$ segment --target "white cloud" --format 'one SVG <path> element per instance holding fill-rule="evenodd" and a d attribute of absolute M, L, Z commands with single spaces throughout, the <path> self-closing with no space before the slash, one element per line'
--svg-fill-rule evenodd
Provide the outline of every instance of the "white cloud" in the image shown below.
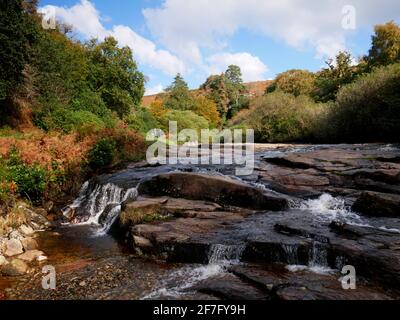
<path fill-rule="evenodd" d="M 80 3 L 68 8 L 49 5 L 40 8 L 40 12 L 48 12 L 52 10 L 56 13 L 56 18 L 64 22 L 73 26 L 75 30 L 84 36 L 88 38 L 97 38 L 101 39 L 107 36 L 107 30 L 103 26 L 101 22 L 100 15 L 96 8 L 90 1 L 86 0 L 81 0 Z"/>
<path fill-rule="evenodd" d="M 342 8 L 346 5 L 352 5 L 356 8 L 357 27 L 363 27 L 399 18 L 400 10 L 400 2 L 396 0 L 376 0 L 372 1 L 358 0 L 327 0 L 323 1 L 307 0 L 289 0 L 271 1 L 249 0 L 205 0 L 199 1 L 177 0 L 164 0 L 161 7 L 142 10 L 149 28 L 153 35 L 172 52 L 180 57 L 194 61 L 200 61 L 199 54 L 201 48 L 222 48 L 228 39 L 242 28 L 262 34 L 283 41 L 287 44 L 300 50 L 308 46 L 313 46 L 317 57 L 332 56 L 346 47 L 346 36 L 349 31 L 342 28 L 342 21 L 343 17 Z"/>
<path fill-rule="evenodd" d="M 147 88 L 145 92 L 145 96 L 158 94 L 159 93 L 163 92 L 163 88 L 162 84 L 158 84 L 152 87 Z"/>
<path fill-rule="evenodd" d="M 111 35 L 116 38 L 121 45 L 128 46 L 132 49 L 134 57 L 141 63 L 160 70 L 166 74 L 171 76 L 179 72 L 184 74 L 186 70 L 185 64 L 176 56 L 165 50 L 157 49 L 156 45 L 151 41 L 143 37 L 138 34 L 128 26 L 119 25 L 115 26 L 110 30 L 105 29 L 101 22 L 104 21 L 95 7 L 89 0 L 81 0 L 80 3 L 68 8 L 53 6 L 49 5 L 41 8 L 41 12 L 47 12 L 54 9 L 57 19 L 73 26 L 75 30 L 88 39 L 93 38 L 103 39 L 107 36 Z"/>
<path fill-rule="evenodd" d="M 207 58 L 207 62 L 209 63 L 209 72 L 213 74 L 218 74 L 225 71 L 229 65 L 236 65 L 240 67 L 243 75 L 243 80 L 246 82 L 261 80 L 265 79 L 265 74 L 268 70 L 267 66 L 257 57 L 250 54 L 246 52 L 240 53 L 221 53 L 213 55 Z"/>
<path fill-rule="evenodd" d="M 132 30 L 130 27 L 120 25 L 118 26 L 114 26 L 111 33 L 118 41 L 122 46 L 129 46 L 132 50 L 135 57 L 139 62 L 160 70 L 169 75 L 175 75 L 178 73 L 185 73 L 186 69 L 184 63 L 175 56 L 165 50 L 157 50 L 155 44 L 151 41 L 142 37 Z"/>

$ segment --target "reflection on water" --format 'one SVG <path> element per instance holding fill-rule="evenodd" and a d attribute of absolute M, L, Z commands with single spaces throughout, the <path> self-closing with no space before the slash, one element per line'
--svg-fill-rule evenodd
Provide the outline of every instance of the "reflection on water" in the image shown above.
<path fill-rule="evenodd" d="M 129 253 L 128 247 L 118 242 L 111 235 L 105 235 L 96 237 L 90 236 L 98 230 L 98 227 L 86 225 L 70 226 L 61 228 L 54 232 L 41 232 L 38 238 L 39 246 L 46 254 L 48 258 L 46 264 L 57 266 L 57 270 L 61 272 L 83 267 L 91 262 L 101 258 L 106 258 Z"/>

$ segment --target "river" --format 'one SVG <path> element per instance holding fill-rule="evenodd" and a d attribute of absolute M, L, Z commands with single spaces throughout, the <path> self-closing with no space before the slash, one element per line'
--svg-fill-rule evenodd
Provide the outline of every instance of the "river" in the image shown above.
<path fill-rule="evenodd" d="M 123 170 L 94 178 L 83 186 L 79 197 L 65 209 L 64 215 L 69 218 L 68 223 L 57 229 L 40 233 L 38 240 L 41 249 L 49 259 L 43 264 L 54 266 L 57 272 L 57 290 L 44 290 L 41 286 L 42 274 L 39 267 L 34 273 L 22 278 L 16 283 L 3 281 L 3 286 L 14 285 L 7 292 L 9 298 L 17 299 L 280 299 L 390 299 L 398 297 L 397 284 L 392 279 L 400 278 L 398 271 L 399 253 L 387 243 L 400 243 L 400 219 L 395 217 L 363 215 L 351 209 L 361 190 L 396 194 L 400 182 L 380 177 L 384 173 L 390 177 L 399 170 L 398 159 L 400 151 L 398 145 L 369 144 L 365 145 L 256 145 L 255 172 L 249 176 L 236 176 L 234 166 L 214 165 L 176 165 L 148 166 L 144 164 L 130 164 Z M 188 223 L 189 240 L 174 240 L 174 254 L 168 257 L 135 251 L 128 240 L 133 234 L 116 234 L 113 229 L 126 202 L 142 201 L 139 184 L 156 176 L 177 173 L 226 178 L 272 197 L 285 199 L 288 204 L 284 210 L 269 210 L 240 206 L 240 201 L 231 208 L 225 203 L 214 201 L 223 207 L 214 214 L 201 218 L 197 215 L 170 221 L 146 223 L 151 226 L 169 226 L 169 233 L 161 234 L 160 238 L 170 236 L 171 230 L 179 230 L 179 223 Z M 344 290 L 341 283 L 343 266 L 353 263 L 359 272 L 357 291 Z M 381 269 L 391 274 L 389 282 L 375 275 Z M 375 270 L 367 270 L 361 261 L 374 263 Z M 195 228 L 206 219 L 208 224 L 200 232 Z M 158 246 L 164 248 L 165 243 L 153 235 Z M 171 194 L 155 195 L 150 197 L 163 196 L 171 198 Z M 191 253 L 182 249 L 192 245 Z M 209 200 L 196 195 L 198 200 Z M 367 177 L 372 171 L 374 179 Z"/>

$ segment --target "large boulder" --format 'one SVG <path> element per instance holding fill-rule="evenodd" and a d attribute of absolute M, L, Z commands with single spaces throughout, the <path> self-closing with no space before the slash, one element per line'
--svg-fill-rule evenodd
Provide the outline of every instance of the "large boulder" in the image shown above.
<path fill-rule="evenodd" d="M 160 196 L 167 195 L 173 197 L 197 200 L 201 200 L 212 201 L 222 205 L 235 206 L 260 210 L 281 210 L 287 207 L 287 199 L 268 194 L 260 189 L 247 185 L 239 181 L 226 177 L 194 173 L 180 172 L 161 174 L 153 177 L 140 183 L 138 189 L 140 194 L 144 194 L 154 196 Z"/>
<path fill-rule="evenodd" d="M 388 194 L 373 192 L 363 192 L 359 198 L 356 201 L 352 207 L 352 210 L 369 216 L 384 217 L 400 217 L 400 195 Z"/>

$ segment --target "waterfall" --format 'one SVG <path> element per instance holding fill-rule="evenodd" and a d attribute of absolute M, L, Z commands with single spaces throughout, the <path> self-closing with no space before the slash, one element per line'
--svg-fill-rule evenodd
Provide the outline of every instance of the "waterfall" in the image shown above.
<path fill-rule="evenodd" d="M 313 241 L 313 245 L 311 251 L 309 265 L 311 267 L 328 267 L 328 254 L 326 246 L 322 244 Z"/>
<path fill-rule="evenodd" d="M 88 224 L 101 225 L 103 228 L 100 234 L 105 233 L 110 229 L 115 220 L 119 215 L 121 211 L 121 205 L 126 201 L 132 201 L 136 200 L 138 193 L 137 188 L 124 189 L 112 183 L 102 184 L 97 184 L 93 185 L 89 182 L 85 182 L 80 191 L 78 198 L 69 206 L 62 210 L 64 215 L 70 220 L 72 218 L 80 224 Z"/>
<path fill-rule="evenodd" d="M 245 248 L 245 245 L 230 245 L 214 244 L 210 246 L 210 247 L 208 255 L 208 260 L 209 264 L 214 264 L 230 262 L 239 262 L 243 252 Z"/>
<path fill-rule="evenodd" d="M 141 299 L 143 300 L 164 298 L 169 297 L 178 298 L 182 295 L 190 293 L 190 288 L 204 280 L 226 273 L 229 266 L 235 263 L 239 263 L 240 259 L 245 248 L 245 245 L 233 245 L 211 244 L 208 254 L 208 264 L 199 266 L 186 266 L 174 271 L 170 274 L 160 283 L 159 287 L 151 292 L 146 294 Z"/>

